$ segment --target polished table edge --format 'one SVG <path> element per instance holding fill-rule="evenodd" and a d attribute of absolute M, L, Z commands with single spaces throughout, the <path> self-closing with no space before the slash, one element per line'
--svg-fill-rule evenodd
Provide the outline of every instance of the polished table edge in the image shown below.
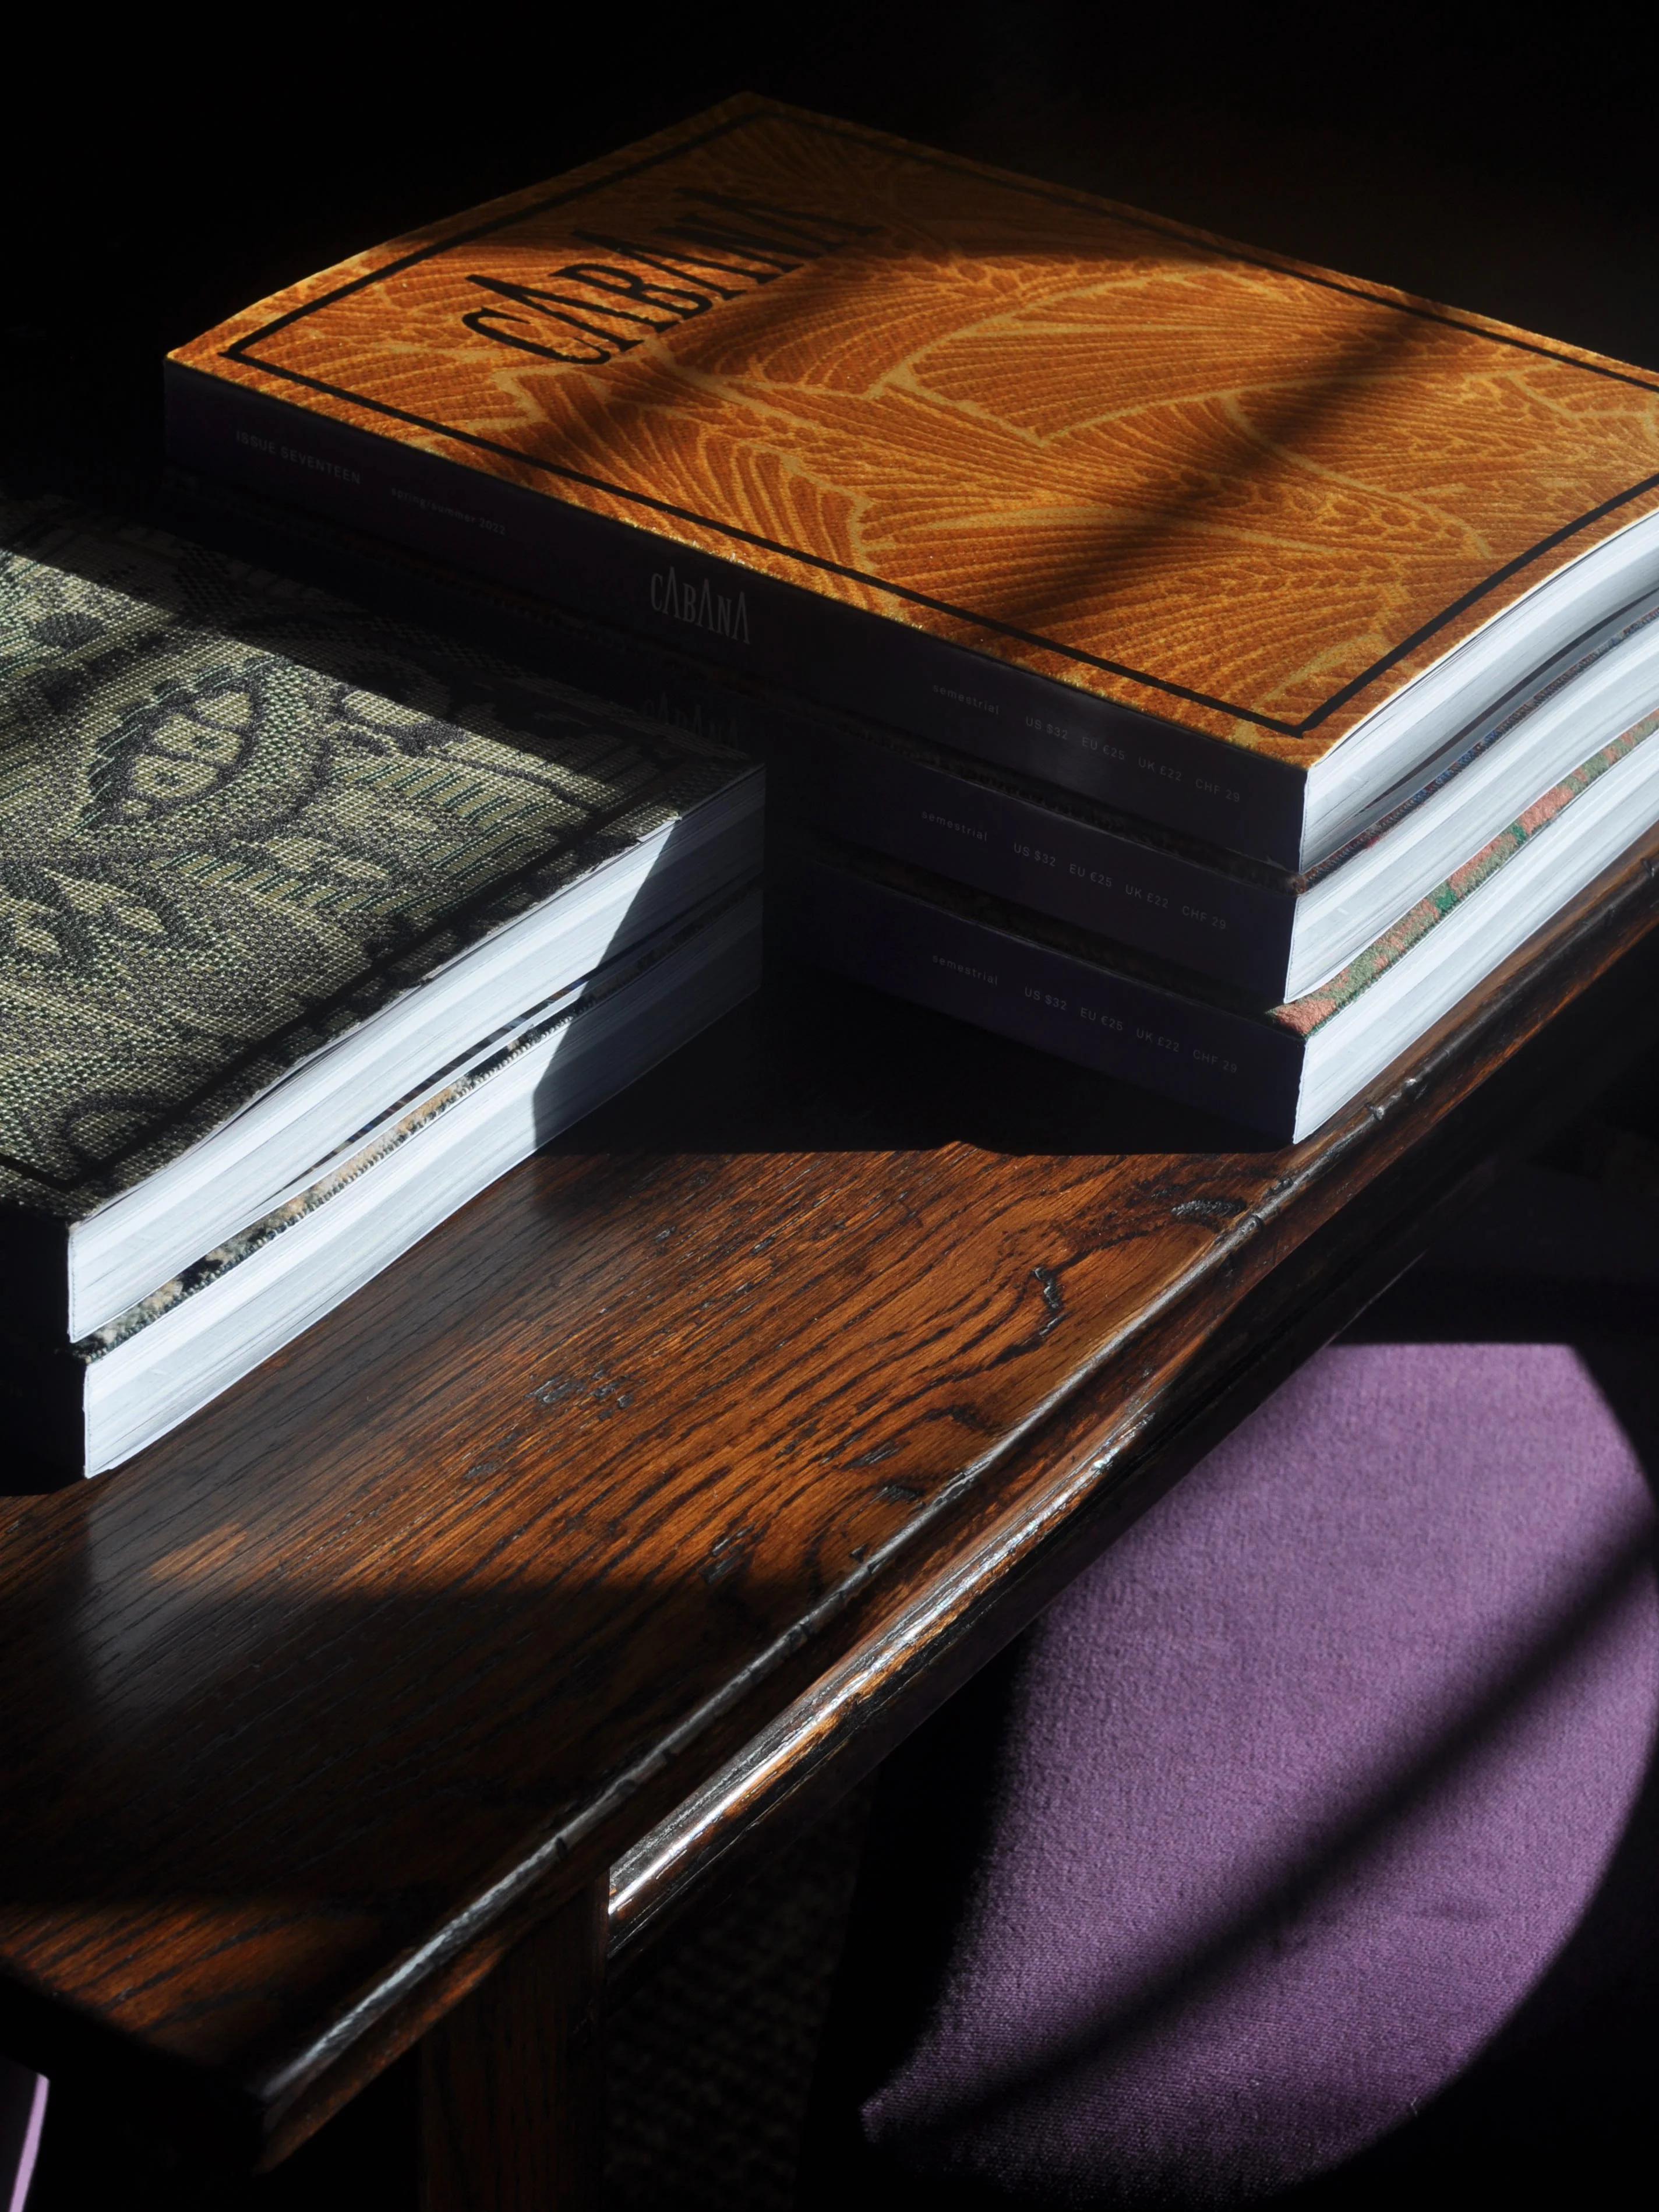
<path fill-rule="evenodd" d="M 433 1929 L 271 2063 L 239 2080 L 167 2057 L 14 1980 L 7 1994 L 14 2046 L 46 2065 L 112 2067 L 204 2122 L 222 2154 L 274 2163 L 472 1992 L 571 1897 L 592 1894 L 615 1865 L 611 1937 L 620 1952 L 665 1923 L 673 1905 L 779 1817 L 825 1802 L 1012 1634 L 1138 1512 L 1415 1256 L 1438 1218 L 1498 1164 L 1532 1148 L 1643 1043 L 1650 991 L 1611 1036 L 1602 1001 L 1655 949 L 1656 835 L 1616 865 L 1358 1103 L 1292 1152 L 1264 1203 L 1222 1225 L 1179 1278 L 866 1559 L 731 1680 L 481 1883 Z M 1524 1048 L 1575 1018 L 1585 1034 L 1569 1073 L 1536 1109 Z M 1437 1164 L 1403 1228 L 1391 1217 L 1390 1168 L 1433 1155 Z M 1228 1270 L 1231 1303 L 1194 1333 L 1188 1307 Z M 1330 1250 L 1311 1291 L 1285 1262 L 1322 1239 Z M 1502 1049 L 1494 1066 L 1472 1053 L 1496 1030 Z M 1352 1191 L 1338 1170 L 1366 1170 Z"/>
<path fill-rule="evenodd" d="M 1326 1286 L 1310 1310 L 1285 1322 L 1266 1355 L 1247 1364 L 1219 1389 L 1207 1413 L 1152 1449 L 1152 1465 L 1135 1465 L 1153 1414 L 1156 1393 L 1133 1395 L 1113 1413 L 1088 1405 L 1104 1427 L 1060 1454 L 1040 1497 L 1025 1498 L 1017 1527 L 992 1527 L 932 1589 L 854 1649 L 612 1866 L 609 1889 L 611 1968 L 630 1965 L 700 1893 L 747 1865 L 759 1835 L 787 1836 L 811 1822 L 1035 1617 L 1052 1597 L 1311 1354 L 1354 1322 L 1508 1166 L 1516 1164 L 1549 1130 L 1522 1114 L 1510 1124 L 1506 1145 L 1468 1164 L 1439 1199 L 1394 1237 L 1383 1237 L 1339 1283 Z M 1382 1097 L 1366 1102 L 1365 1118 L 1379 1121 L 1401 1109 L 1468 1041 L 1456 1024 Z M 1633 1036 L 1586 1063 L 1583 1089 L 1592 1093 L 1642 1042 Z M 960 1639 L 973 1643 L 968 1665 L 939 1664 L 946 1646 Z M 1238 1243 L 1263 1226 L 1260 1214 L 1230 1224 L 1224 1237 Z M 996 1625 L 973 1635 L 973 1616 L 986 1612 L 1006 1582 Z M 885 1726 L 872 1720 L 880 1705 L 897 1709 Z M 1061 1552 L 1060 1562 L 1042 1559 L 1045 1548 Z M 1364 1131 L 1358 1121 L 1348 1124 L 1349 1140 Z"/>
<path fill-rule="evenodd" d="M 1218 1255 L 1264 1282 L 1307 1238 L 1272 1249 L 1297 1207 L 1331 1191 L 1336 1170 L 1378 1146 L 1406 1157 L 1420 1109 L 1436 1113 L 1423 1140 L 1432 1144 L 1448 1112 L 1498 1079 L 1470 1071 L 1469 1048 L 1504 1020 L 1516 1024 L 1507 1060 L 1561 1018 L 1655 933 L 1659 833 L 1654 833 L 1600 878 L 1497 973 L 1492 991 L 1454 1011 L 1362 1099 L 1298 1148 L 1305 1170 L 1283 1178 L 1270 1201 L 1218 1228 L 1212 1246 L 1119 1339 L 1107 1344 L 1023 1424 L 970 1464 L 885 1545 L 745 1668 L 520 1861 L 282 2071 L 252 2085 L 270 2118 L 272 2154 L 281 2155 L 343 2100 L 326 2078 L 356 2043 L 382 2046 L 386 2021 L 424 1975 L 433 1978 L 413 2034 L 393 2033 L 388 2057 L 483 1976 L 536 1913 L 612 1863 L 612 1941 L 622 1949 L 674 1915 L 680 1886 L 695 1887 L 730 1848 L 736 1832 L 805 1795 L 799 1817 L 811 1818 L 975 1668 L 1189 1466 L 1413 1261 L 1462 1200 L 1539 1143 L 1646 1040 L 1633 1030 L 1583 1054 L 1568 1099 L 1535 1121 L 1520 1103 L 1504 1109 L 1501 1139 L 1483 1139 L 1455 1169 L 1434 1212 L 1390 1238 L 1386 1203 L 1360 1267 L 1345 1271 L 1346 1296 L 1321 1297 L 1312 1313 L 1279 1316 L 1272 1358 L 1251 1341 L 1252 1324 L 1213 1333 L 1218 1369 L 1209 1420 L 1182 1410 L 1176 1434 L 1164 1434 L 1172 1389 L 1204 1360 L 1188 1340 L 1134 1379 L 1121 1372 L 1162 1324 L 1176 1326 L 1188 1294 L 1210 1279 Z M 1011 1540 L 994 1529 L 949 1565 L 923 1595 L 904 1595 L 878 1624 L 860 1618 L 927 1533 L 983 1504 L 992 1476 L 1026 1475 L 1007 1517 L 1031 1522 Z M 684 1778 L 694 1754 L 816 1642 L 854 1617 L 859 1626 L 821 1673 L 697 1778 Z M 617 1844 L 628 1809 L 665 1796 L 670 1798 L 642 1839 Z M 987 1642 L 969 1632 L 1005 1589 L 1012 1602 Z M 896 1714 L 886 1728 L 870 1728 L 869 1708 L 878 1685 Z M 834 1754 L 865 1729 L 869 1756 L 842 1765 Z M 1326 1204 L 1309 1236 L 1352 1206 L 1340 1197 Z M 921 1672 L 934 1677 L 914 1707 L 903 1692 Z M 816 1782 L 819 1765 L 837 1770 L 830 1787 Z"/>

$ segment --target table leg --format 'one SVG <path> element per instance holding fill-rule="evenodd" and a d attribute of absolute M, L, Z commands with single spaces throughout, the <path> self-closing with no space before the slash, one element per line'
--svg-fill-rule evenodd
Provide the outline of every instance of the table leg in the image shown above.
<path fill-rule="evenodd" d="M 606 1935 L 606 1885 L 600 1881 L 579 1893 L 536 1928 L 471 1995 L 428 2033 L 421 2045 L 421 2212 L 596 2212 L 601 2188 L 603 2099 L 600 2010 Z"/>

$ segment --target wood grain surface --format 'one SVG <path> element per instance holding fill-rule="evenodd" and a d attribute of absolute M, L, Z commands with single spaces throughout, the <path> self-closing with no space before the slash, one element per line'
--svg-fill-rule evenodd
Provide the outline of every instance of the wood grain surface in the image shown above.
<path fill-rule="evenodd" d="M 1581 349 L 1056 186 L 745 96 L 599 162 L 360 255 L 274 295 L 175 351 L 182 365 L 738 564 L 1299 767 L 1310 765 L 1397 687 L 1558 567 L 1659 504 L 1659 378 Z"/>
<path fill-rule="evenodd" d="M 1260 1150 L 1235 1129 L 847 988 L 795 977 L 481 1197 L 377 1282 L 175 1435 L 109 1478 L 5 1506 L 1 1565 L 0 2043 L 48 2068 L 73 2069 L 198 2157 L 247 2164 L 279 2156 L 455 2005 L 560 1905 L 624 1863 L 617 1920 L 639 1920 L 793 1796 L 832 1786 L 1013 1628 L 1192 1455 L 1411 1256 L 1436 1214 L 1564 1114 L 1651 1032 L 1659 946 L 1650 840 L 1351 1112 L 1291 1152 Z"/>

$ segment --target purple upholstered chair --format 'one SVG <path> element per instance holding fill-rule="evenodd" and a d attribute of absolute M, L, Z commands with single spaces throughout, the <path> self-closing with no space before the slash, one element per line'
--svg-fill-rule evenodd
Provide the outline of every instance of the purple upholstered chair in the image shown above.
<path fill-rule="evenodd" d="M 0 2212 L 23 2212 L 40 2145 L 47 2097 L 46 2080 L 7 2059 L 0 2058 Z"/>
<path fill-rule="evenodd" d="M 968 2206 L 1351 2206 L 1458 2187 L 1469 2204 L 1630 2201 L 1583 2187 L 1648 2149 L 1659 2112 L 1655 1958 L 1659 1881 L 1653 1758 L 1659 1711 L 1659 1608 L 1653 1496 L 1643 1467 L 1655 1360 L 1630 1339 L 1609 1350 L 1565 1341 L 1345 1342 L 1307 1366 L 1068 1591 L 1009 1657 L 896 1762 L 884 1785 L 822 2080 L 823 2138 L 810 2163 L 829 2202 Z M 1487 1218 L 1488 1273 L 1419 1279 L 1472 1338 L 1498 1278 L 1511 1336 L 1516 1287 L 1536 1293 L 1563 1340 L 1628 1304 L 1605 1279 L 1659 1279 L 1654 1225 L 1609 1219 L 1600 1249 L 1571 1230 L 1601 1201 L 1534 1176 L 1529 1219 Z M 1553 1206 L 1543 1282 L 1525 1254 Z"/>

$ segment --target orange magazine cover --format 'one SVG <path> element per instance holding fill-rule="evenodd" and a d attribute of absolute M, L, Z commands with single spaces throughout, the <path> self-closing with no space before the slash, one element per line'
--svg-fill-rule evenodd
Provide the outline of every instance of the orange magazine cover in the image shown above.
<path fill-rule="evenodd" d="M 609 158 L 361 255 L 261 302 L 172 356 L 169 437 L 175 459 L 622 623 L 669 635 L 757 673 L 1291 867 L 1303 864 L 1553 652 L 1659 580 L 1659 379 L 1581 349 L 866 130 L 743 96 Z"/>

